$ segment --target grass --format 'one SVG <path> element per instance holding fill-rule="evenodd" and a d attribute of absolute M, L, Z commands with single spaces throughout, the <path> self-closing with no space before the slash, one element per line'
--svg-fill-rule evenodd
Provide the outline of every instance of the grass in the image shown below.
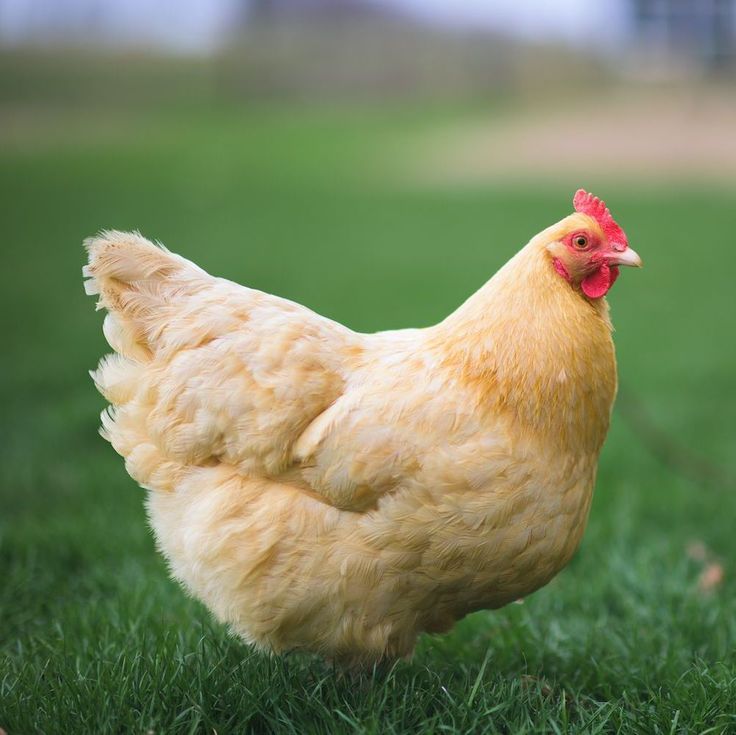
<path fill-rule="evenodd" d="M 100 318 L 81 288 L 82 238 L 103 227 L 138 228 L 218 274 L 290 297 L 361 330 L 429 324 L 455 307 L 532 235 L 567 212 L 574 183 L 444 190 L 408 186 L 392 175 L 389 157 L 409 138 L 455 112 L 411 108 L 313 109 L 285 106 L 142 109 L 134 112 L 127 110 L 112 127 L 99 122 L 117 117 L 115 110 L 38 108 L 44 124 L 32 134 L 19 130 L 6 138 L 0 153 L 0 198 L 3 202 L 0 492 L 0 725 L 11 735 L 36 732 L 144 733 L 245 732 L 339 733 L 572 732 L 676 733 L 736 731 L 736 541 L 733 534 L 736 488 L 661 462 L 648 442 L 618 410 L 602 460 L 589 527 L 579 553 L 565 572 L 522 604 L 471 616 L 444 637 L 424 637 L 413 660 L 355 679 L 304 655 L 273 660 L 248 650 L 170 581 L 145 524 L 142 493 L 126 475 L 120 460 L 96 432 L 102 402 L 85 373 L 105 350 Z M 733 418 L 736 408 L 732 275 L 734 195 L 679 186 L 657 191 L 612 185 L 603 191 L 648 265 L 642 273 L 623 273 L 611 296 L 622 385 L 655 427 L 729 476 L 736 476 Z M 703 590 L 701 574 L 714 564 L 724 569 L 723 581 Z"/>

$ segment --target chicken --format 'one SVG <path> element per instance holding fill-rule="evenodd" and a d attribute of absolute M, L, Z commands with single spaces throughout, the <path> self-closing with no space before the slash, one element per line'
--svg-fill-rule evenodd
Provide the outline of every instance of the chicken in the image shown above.
<path fill-rule="evenodd" d="M 109 231 L 87 241 L 86 289 L 107 311 L 103 332 L 116 353 L 103 358 L 92 379 L 112 406 L 102 413 L 102 434 L 125 459 L 127 472 L 146 490 L 149 520 L 173 575 L 247 642 L 272 653 L 304 649 L 341 662 L 358 665 L 410 655 L 420 632 L 443 632 L 472 610 L 501 607 L 545 585 L 573 556 L 586 524 L 600 451 L 607 431 L 618 380 L 606 296 L 621 266 L 642 264 L 603 202 L 580 189 L 574 197 L 575 212 L 537 235 L 479 290 L 442 322 L 428 328 L 360 334 L 290 301 L 211 276 L 192 263 L 137 235 Z"/>

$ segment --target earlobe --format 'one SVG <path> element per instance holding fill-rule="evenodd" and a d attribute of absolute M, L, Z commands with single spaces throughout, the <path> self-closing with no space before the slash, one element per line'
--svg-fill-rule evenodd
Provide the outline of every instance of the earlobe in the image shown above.
<path fill-rule="evenodd" d="M 572 282 L 569 272 L 565 266 L 559 258 L 555 257 L 553 260 L 553 265 L 557 273 L 565 279 L 568 283 Z"/>

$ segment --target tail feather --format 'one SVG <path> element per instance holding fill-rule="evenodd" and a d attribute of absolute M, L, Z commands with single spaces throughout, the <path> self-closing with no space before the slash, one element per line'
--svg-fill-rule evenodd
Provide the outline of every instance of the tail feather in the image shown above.
<path fill-rule="evenodd" d="M 108 354 L 102 358 L 96 370 L 89 372 L 98 390 L 112 405 L 123 405 L 132 399 L 136 394 L 142 382 L 143 372 L 143 365 L 139 362 L 130 359 L 118 354 Z"/>
<path fill-rule="evenodd" d="M 179 419 L 175 400 L 169 400 L 168 409 L 174 415 L 160 419 L 166 427 L 167 438 L 160 437 L 150 419 L 162 399 L 162 376 L 179 351 L 197 347 L 240 328 L 248 318 L 249 310 L 261 297 L 258 292 L 210 276 L 196 265 L 135 233 L 105 231 L 84 243 L 88 253 L 88 263 L 83 269 L 86 293 L 99 295 L 98 308 L 107 310 L 103 326 L 105 337 L 116 353 L 104 357 L 91 375 L 98 389 L 112 404 L 102 412 L 100 432 L 125 459 L 128 472 L 141 486 L 162 491 L 173 490 L 193 465 L 201 465 L 211 452 L 195 435 L 191 456 L 187 455 L 187 447 L 177 452 L 174 439 L 191 430 L 193 419 L 184 413 Z"/>
<path fill-rule="evenodd" d="M 98 308 L 108 309 L 103 329 L 108 342 L 120 355 L 143 363 L 149 360 L 156 346 L 156 338 L 166 326 L 172 300 L 184 291 L 196 290 L 197 284 L 208 278 L 207 274 L 191 262 L 147 240 L 137 233 L 126 233 L 115 231 L 103 231 L 98 236 L 85 241 L 89 262 L 83 269 L 86 293 L 95 295 L 99 293 Z"/>
<path fill-rule="evenodd" d="M 152 243 L 137 232 L 129 233 L 111 230 L 104 230 L 98 236 L 86 239 L 84 245 L 89 255 L 89 263 L 83 275 L 103 280 L 114 279 L 124 282 L 146 281 L 155 277 L 159 278 L 170 276 L 183 267 L 191 268 L 203 273 L 198 267 L 181 257 L 167 250 L 164 245 Z"/>

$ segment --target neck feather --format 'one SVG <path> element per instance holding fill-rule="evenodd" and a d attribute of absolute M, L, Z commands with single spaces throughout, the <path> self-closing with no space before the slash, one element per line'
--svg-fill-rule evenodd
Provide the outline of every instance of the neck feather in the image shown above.
<path fill-rule="evenodd" d="M 494 277 L 437 327 L 435 343 L 443 355 L 442 361 L 455 377 L 476 392 L 480 409 L 507 413 L 513 422 L 553 433 L 565 445 L 578 446 L 582 441 L 590 451 L 599 451 L 606 433 L 616 389 L 616 368 L 607 303 L 602 298 L 591 302 L 570 286 L 555 270 L 542 237 L 538 236 L 505 265 Z"/>

